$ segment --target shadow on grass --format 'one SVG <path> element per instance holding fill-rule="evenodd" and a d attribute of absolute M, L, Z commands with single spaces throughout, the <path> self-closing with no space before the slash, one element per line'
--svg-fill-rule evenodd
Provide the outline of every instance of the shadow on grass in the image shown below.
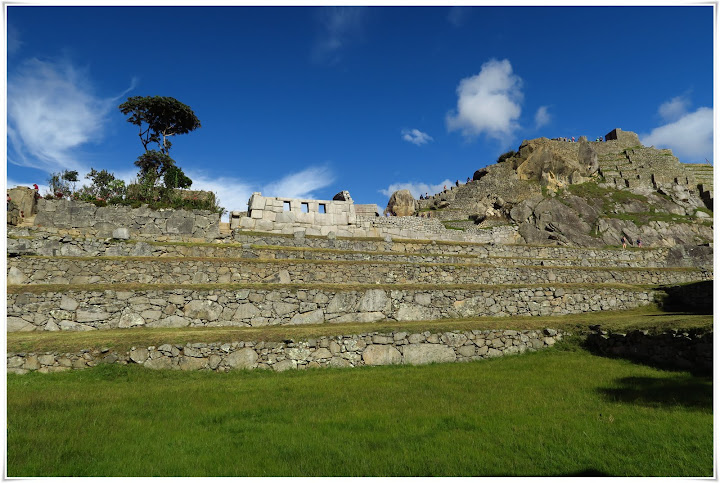
<path fill-rule="evenodd" d="M 632 330 L 626 334 L 620 333 L 596 333 L 590 334 L 580 343 L 582 347 L 595 355 L 603 357 L 624 359 L 637 363 L 664 370 L 689 372 L 696 376 L 712 376 L 713 368 L 713 332 L 703 332 L 698 329 L 682 333 L 670 330 L 657 334 L 647 334 L 648 331 Z"/>
<path fill-rule="evenodd" d="M 666 406 L 678 406 L 712 410 L 712 378 L 708 377 L 670 375 L 662 378 L 640 377 L 626 377 L 617 380 L 619 387 L 611 388 L 602 388 L 596 389 L 607 399 L 614 402 L 621 402 L 653 407 Z"/>
<path fill-rule="evenodd" d="M 590 468 L 591 469 L 585 469 L 577 472 L 555 475 L 561 477 L 608 477 L 613 475 L 594 469 Z"/>

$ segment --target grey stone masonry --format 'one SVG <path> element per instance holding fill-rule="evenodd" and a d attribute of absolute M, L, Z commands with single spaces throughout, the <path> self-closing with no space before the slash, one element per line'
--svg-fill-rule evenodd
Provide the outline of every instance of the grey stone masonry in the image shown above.
<path fill-rule="evenodd" d="M 134 209 L 126 206 L 116 205 L 97 207 L 94 204 L 69 200 L 49 200 L 39 199 L 37 206 L 38 212 L 34 221 L 35 226 L 45 228 L 70 229 L 101 238 L 111 238 L 116 229 L 126 228 L 130 237 L 144 239 L 154 239 L 160 236 L 168 236 L 179 240 L 191 238 L 213 240 L 219 237 L 219 214 L 203 210 L 190 211 L 169 209 L 161 210 L 152 210 L 145 206 Z"/>
<path fill-rule="evenodd" d="M 320 227 L 328 227 L 354 225 L 356 221 L 355 207 L 353 201 L 321 200 L 299 199 L 275 197 L 265 197 L 258 192 L 252 194 L 248 204 L 248 216 L 239 219 L 237 223 L 231 224 L 231 229 L 240 228 L 263 231 L 271 231 L 276 230 L 278 226 L 292 226 L 301 231 L 306 227 L 311 230 Z M 288 233 L 293 233 L 293 229 Z"/>
<path fill-rule="evenodd" d="M 130 351 L 118 352 L 111 349 L 97 349 L 66 353 L 36 353 L 16 352 L 7 354 L 7 373 L 23 374 L 34 371 L 46 373 L 83 369 L 101 364 L 138 364 L 153 370 L 198 370 L 222 372 L 252 369 L 271 369 L 277 371 L 326 367 L 348 367 L 402 364 L 414 365 L 453 362 L 465 362 L 534 351 L 553 346 L 567 334 L 548 328 L 543 330 L 520 331 L 512 330 L 475 330 L 432 333 L 428 331 L 415 333 L 402 331 L 386 333 L 372 332 L 354 335 L 340 335 L 307 340 L 275 342 L 265 341 L 237 341 L 134 347 Z"/>
<path fill-rule="evenodd" d="M 231 212 L 230 228 L 234 230 L 244 230 L 278 234 L 298 234 L 302 236 L 335 236 L 360 238 L 389 236 L 410 239 L 433 239 L 455 241 L 513 243 L 519 240 L 516 227 L 506 226 L 480 232 L 464 232 L 446 229 L 444 225 L 437 220 L 417 217 L 384 217 L 376 216 L 371 205 L 362 205 L 358 215 L 354 201 L 296 199 L 276 197 L 265 197 L 258 193 L 253 193 L 248 203 L 247 216 L 241 216 L 241 212 Z"/>
<path fill-rule="evenodd" d="M 54 256 L 142 256 L 165 257 L 272 258 L 301 258 L 306 259 L 400 261 L 432 263 L 487 263 L 504 266 L 545 265 L 551 266 L 654 267 L 700 267 L 713 270 L 713 247 L 685 247 L 637 249 L 597 249 L 573 247 L 518 245 L 501 245 L 443 242 L 423 242 L 393 239 L 362 240 L 325 237 L 299 237 L 276 235 L 260 235 L 235 232 L 234 238 L 223 243 L 189 245 L 170 241 L 149 243 L 141 241 L 125 241 L 45 233 L 42 229 L 20 229 L 8 227 L 7 251 L 9 256 L 31 255 Z"/>
<path fill-rule="evenodd" d="M 657 296 L 653 290 L 620 286 L 616 287 L 599 285 L 591 287 L 556 284 L 537 286 L 467 286 L 447 285 L 423 287 L 395 285 L 391 288 L 374 285 L 364 287 L 294 286 L 275 285 L 271 286 L 237 286 L 212 289 L 190 287 L 170 289 L 126 289 L 122 287 L 59 291 L 55 289 L 37 293 L 25 291 L 20 287 L 8 287 L 7 302 L 7 331 L 64 330 L 86 330 L 141 327 L 194 327 L 292 325 L 334 323 L 360 323 L 387 320 L 405 321 L 486 316 L 525 316 L 574 314 L 607 310 L 623 310 L 651 304 Z"/>
<path fill-rule="evenodd" d="M 636 268 L 613 269 L 600 267 L 498 266 L 503 261 L 493 260 L 493 265 L 486 263 L 473 263 L 451 264 L 366 261 L 310 260 L 273 260 L 253 258 L 163 258 L 145 257 L 135 258 L 73 257 L 69 258 L 37 257 L 17 257 L 8 260 L 8 282 L 27 284 L 149 283 L 158 284 L 231 283 L 355 283 L 364 284 L 371 283 L 472 284 L 476 283 L 495 284 L 544 283 L 548 282 L 579 283 L 672 284 L 685 283 L 712 279 L 712 272 L 698 269 Z"/>

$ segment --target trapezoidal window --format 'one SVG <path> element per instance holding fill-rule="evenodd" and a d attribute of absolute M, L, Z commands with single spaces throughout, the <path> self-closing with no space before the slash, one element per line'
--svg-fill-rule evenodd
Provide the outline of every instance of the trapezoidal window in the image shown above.
<path fill-rule="evenodd" d="M 304 213 L 308 213 L 309 211 L 309 207 L 308 203 L 304 202 L 302 202 L 301 205 L 301 212 Z"/>
<path fill-rule="evenodd" d="M 284 201 L 283 204 L 283 211 L 291 211 L 291 205 L 290 201 Z"/>
<path fill-rule="evenodd" d="M 326 205 L 327 204 L 321 204 L 323 203 L 319 204 L 319 213 L 325 214 L 326 212 L 327 214 Z"/>

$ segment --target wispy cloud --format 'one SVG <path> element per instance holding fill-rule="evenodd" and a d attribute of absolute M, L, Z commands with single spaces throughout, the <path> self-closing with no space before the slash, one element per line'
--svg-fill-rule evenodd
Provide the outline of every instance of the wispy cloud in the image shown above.
<path fill-rule="evenodd" d="M 433 140 L 433 138 L 427 134 L 417 129 L 403 129 L 401 132 L 403 140 L 419 146 L 425 144 Z"/>
<path fill-rule="evenodd" d="M 535 117 L 535 124 L 536 130 L 550 123 L 551 117 L 548 111 L 548 106 L 541 106 L 537 111 Z"/>
<path fill-rule="evenodd" d="M 713 159 L 713 109 L 706 107 L 701 107 L 693 112 L 678 114 L 677 105 L 673 105 L 673 100 L 662 105 L 667 106 L 665 113 L 672 113 L 672 117 L 681 116 L 672 122 L 655 128 L 648 134 L 639 136 L 643 145 L 661 148 L 670 148 L 680 160 L 688 162 L 701 162 L 704 158 Z"/>
<path fill-rule="evenodd" d="M 102 138 L 108 114 L 113 109 L 118 97 L 104 98 L 95 95 L 86 70 L 77 68 L 67 61 L 50 62 L 37 59 L 31 59 L 22 63 L 17 70 L 8 76 L 8 97 L 7 101 L 8 117 L 8 161 L 14 164 L 41 169 L 48 173 L 68 169 L 84 172 L 89 169 L 77 158 L 77 149 L 88 143 L 96 143 Z"/>
<path fill-rule="evenodd" d="M 683 95 L 674 98 L 660 105 L 658 112 L 664 121 L 672 122 L 678 120 L 687 113 L 687 110 L 690 105 L 690 101 L 688 97 Z"/>
<path fill-rule="evenodd" d="M 523 96 L 521 89 L 522 85 L 522 79 L 514 74 L 509 60 L 499 60 L 492 59 L 482 65 L 480 73 L 476 75 L 461 80 L 457 89 L 458 99 L 456 112 L 449 113 L 446 119 L 448 131 L 461 130 L 466 137 L 471 138 L 483 133 L 490 137 L 506 142 L 519 127 L 517 121 L 521 113 L 521 103 Z"/>
<path fill-rule="evenodd" d="M 334 176 L 328 166 L 313 166 L 299 172 L 290 174 L 278 180 L 272 181 L 263 185 L 238 178 L 213 176 L 203 171 L 186 170 L 187 174 L 193 181 L 191 189 L 210 191 L 216 194 L 219 205 L 230 211 L 247 211 L 247 204 L 253 192 L 261 192 L 265 196 L 276 196 L 311 199 L 316 198 L 314 191 L 326 187 L 334 181 Z"/>
<path fill-rule="evenodd" d="M 12 25 L 8 25 L 7 32 L 7 51 L 8 55 L 13 55 L 18 52 L 24 43 L 20 38 L 20 35 L 17 28 Z"/>
<path fill-rule="evenodd" d="M 280 196 L 294 198 L 306 198 L 311 199 L 315 197 L 314 192 L 331 184 L 335 178 L 330 168 L 326 166 L 313 166 L 296 173 L 292 173 L 277 181 L 272 182 L 265 185 L 262 190 L 263 194 L 267 196 Z"/>
<path fill-rule="evenodd" d="M 368 11 L 363 7 L 324 7 L 319 10 L 318 20 L 321 25 L 312 53 L 312 61 L 319 63 L 336 63 L 341 59 L 343 48 L 355 41 L 361 36 L 364 22 Z"/>
<path fill-rule="evenodd" d="M 455 27 L 459 27 L 463 25 L 471 14 L 472 12 L 472 7 L 454 6 L 450 8 L 447 16 L 447 20 Z"/>
<path fill-rule="evenodd" d="M 430 184 L 422 182 L 409 182 L 393 183 L 386 188 L 378 191 L 389 198 L 395 191 L 406 189 L 409 190 L 414 197 L 418 199 L 420 195 L 428 194 L 431 195 L 441 192 L 445 186 L 449 187 L 455 184 L 447 179 L 437 184 Z"/>

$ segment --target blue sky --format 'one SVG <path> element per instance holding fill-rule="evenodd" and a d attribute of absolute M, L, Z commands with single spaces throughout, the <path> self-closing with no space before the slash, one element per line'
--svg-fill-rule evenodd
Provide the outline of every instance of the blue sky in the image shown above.
<path fill-rule="evenodd" d="M 135 129 L 116 108 L 129 96 L 171 96 L 190 106 L 203 124 L 198 131 L 174 138 L 171 155 L 193 180 L 193 188 L 214 190 L 228 210 L 244 210 L 253 190 L 267 195 L 328 199 L 341 190 L 348 190 L 357 203 L 379 203 L 381 210 L 394 189 L 409 188 L 416 194 L 439 191 L 443 184 L 463 180 L 527 138 L 567 136 L 598 137 L 617 127 L 639 133 L 645 144 L 670 148 L 683 162 L 713 161 L 713 6 L 637 7 L 212 7 L 6 6 L 7 62 L 7 185 L 46 185 L 50 172 L 76 168 L 83 177 L 91 168 L 106 169 L 129 181 L 138 170 L 133 163 L 143 151 Z"/>

